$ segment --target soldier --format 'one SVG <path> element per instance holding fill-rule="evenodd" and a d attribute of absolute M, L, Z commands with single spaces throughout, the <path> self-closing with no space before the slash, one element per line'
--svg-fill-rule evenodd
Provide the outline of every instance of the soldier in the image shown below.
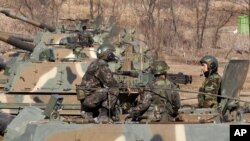
<path fill-rule="evenodd" d="M 174 117 L 178 116 L 178 110 L 180 107 L 180 98 L 179 94 L 175 91 L 170 90 L 176 88 L 176 86 L 171 81 L 167 79 L 167 71 L 170 67 L 163 61 L 157 61 L 153 64 L 152 68 L 151 72 L 152 72 L 154 76 L 154 80 L 149 84 L 147 86 L 141 98 L 141 102 L 140 100 L 138 105 L 130 112 L 130 116 L 135 117 L 141 116 L 148 108 L 147 114 L 151 121 L 172 121 Z"/>
<path fill-rule="evenodd" d="M 213 56 L 209 55 L 207 55 L 200 59 L 200 61 L 202 74 L 200 75 L 204 75 L 205 79 L 202 85 L 199 90 L 199 92 L 214 94 L 216 95 L 220 93 L 219 92 L 221 81 L 221 77 L 218 73 L 217 71 L 218 69 L 218 63 L 217 59 Z M 217 98 L 216 96 L 206 95 L 199 94 L 198 97 L 198 107 L 201 108 L 216 108 L 218 105 Z"/>
<path fill-rule="evenodd" d="M 83 26 L 82 29 L 83 30 L 78 33 L 79 43 L 80 45 L 85 46 L 91 47 L 93 45 L 94 41 L 90 33 L 90 32 L 87 31 L 87 27 L 85 26 Z"/>
<path fill-rule="evenodd" d="M 108 62 L 115 61 L 117 61 L 117 57 L 112 53 L 116 50 L 115 49 L 112 45 L 108 44 L 102 44 L 97 50 L 97 55 L 98 59 L 94 61 L 89 65 L 85 74 L 82 79 L 81 85 L 77 88 L 78 99 L 80 100 L 82 108 L 81 110 L 82 112 L 82 117 L 88 120 L 93 120 L 93 118 L 94 114 L 98 113 L 99 114 L 98 118 L 100 122 L 109 122 L 110 120 L 109 116 L 107 115 L 109 114 L 111 109 L 113 108 L 118 96 L 119 92 L 118 85 L 116 81 L 113 77 L 113 75 L 110 69 L 109 70 Z"/>

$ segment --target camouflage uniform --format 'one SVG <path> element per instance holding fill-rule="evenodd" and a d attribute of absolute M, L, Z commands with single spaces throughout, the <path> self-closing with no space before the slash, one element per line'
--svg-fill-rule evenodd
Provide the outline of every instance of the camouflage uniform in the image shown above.
<path fill-rule="evenodd" d="M 207 63 L 207 69 L 209 69 L 205 72 L 203 72 L 205 77 L 205 80 L 199 90 L 199 92 L 208 93 L 218 95 L 220 92 L 221 77 L 217 72 L 218 66 L 218 62 L 216 58 L 214 56 L 206 55 L 200 61 L 201 64 L 205 63 L 206 65 Z M 218 104 L 217 96 L 213 96 L 209 95 L 198 94 L 198 107 L 203 108 L 215 108 L 219 105 Z"/>
<path fill-rule="evenodd" d="M 118 89 L 116 80 L 113 77 L 113 75 L 111 71 L 108 66 L 108 63 L 103 60 L 99 59 L 91 63 L 88 68 L 86 74 L 83 76 L 81 84 L 85 89 L 86 97 L 82 103 L 84 107 L 89 108 L 93 108 L 97 107 L 102 102 L 102 106 L 108 109 L 112 108 L 117 98 L 118 93 Z M 108 97 L 107 93 L 109 93 L 109 103 L 108 101 Z"/>
<path fill-rule="evenodd" d="M 109 61 L 114 61 L 116 56 L 112 52 L 115 51 L 114 47 L 110 45 L 105 44 L 100 46 L 97 50 L 97 55 L 98 59 L 94 61 L 89 65 L 87 70 L 85 74 L 82 79 L 81 85 L 80 86 L 82 91 L 79 92 L 79 88 L 77 88 L 77 94 L 82 106 L 83 117 L 88 119 L 93 118 L 94 114 L 98 114 L 99 112 L 99 118 L 104 117 L 106 121 L 106 119 L 108 115 L 108 110 L 110 110 L 113 108 L 118 96 L 119 92 L 118 84 L 114 78 L 108 64 Z"/>
<path fill-rule="evenodd" d="M 221 76 L 217 73 L 215 73 L 206 78 L 199 90 L 199 92 L 201 92 L 213 94 L 218 94 L 219 92 L 220 85 L 221 81 Z M 198 106 L 202 108 L 216 108 L 218 105 L 217 98 L 216 96 L 206 95 L 199 94 L 198 97 Z"/>
<path fill-rule="evenodd" d="M 86 27 L 84 26 L 83 25 L 82 32 L 81 30 L 78 34 L 79 42 L 79 44 L 83 46 L 93 46 L 91 45 L 95 42 L 94 41 L 90 33 L 86 31 Z"/>
<path fill-rule="evenodd" d="M 150 116 L 152 121 L 170 121 L 175 117 L 178 115 L 178 110 L 180 107 L 180 98 L 179 93 L 175 92 L 177 91 L 173 91 L 170 89 L 176 89 L 176 85 L 167 79 L 160 78 L 156 78 L 150 86 L 151 90 L 154 92 L 152 100 L 152 104 L 150 109 L 148 113 Z"/>
<path fill-rule="evenodd" d="M 180 107 L 180 98 L 178 93 L 174 91 L 168 90 L 171 89 L 175 89 L 176 87 L 175 85 L 166 78 L 166 70 L 169 69 L 168 65 L 163 61 L 156 61 L 152 67 L 152 72 L 155 76 L 155 78 L 152 82 L 148 84 L 143 92 L 140 96 L 140 98 L 136 107 L 131 110 L 130 114 L 132 117 L 136 117 L 140 116 L 144 113 L 146 112 L 146 114 L 150 120 L 155 121 L 166 120 L 164 121 L 169 120 L 176 116 L 178 114 L 178 110 Z M 165 78 L 160 76 L 165 75 Z"/>
<path fill-rule="evenodd" d="M 128 118 L 129 117 L 130 117 L 134 120 L 139 120 L 138 118 L 144 114 L 147 110 L 151 104 L 152 100 L 152 94 L 149 92 L 145 91 L 141 93 L 138 98 L 137 105 L 130 110 Z"/>

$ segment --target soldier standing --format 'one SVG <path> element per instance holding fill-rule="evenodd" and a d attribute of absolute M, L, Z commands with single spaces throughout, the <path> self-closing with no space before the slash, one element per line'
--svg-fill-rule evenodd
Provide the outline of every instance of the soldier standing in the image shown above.
<path fill-rule="evenodd" d="M 77 93 L 79 101 L 80 99 L 82 110 L 81 108 L 82 113 L 82 117 L 88 120 L 92 120 L 95 113 L 98 113 L 98 118 L 100 122 L 109 122 L 110 120 L 109 115 L 109 111 L 113 108 L 118 96 L 119 92 L 118 85 L 116 81 L 113 77 L 113 75 L 110 69 L 109 70 L 108 62 L 115 61 L 117 61 L 117 57 L 112 53 L 116 50 L 115 49 L 112 45 L 108 44 L 102 44 L 97 50 L 97 55 L 98 59 L 94 61 L 89 65 L 85 74 L 82 79 L 81 85 L 77 87 Z"/>
<path fill-rule="evenodd" d="M 171 81 L 167 79 L 167 71 L 170 67 L 163 61 L 155 61 L 153 65 L 151 71 L 152 72 L 154 76 L 154 80 L 146 86 L 146 88 L 142 96 L 141 95 L 141 100 L 137 106 L 130 112 L 130 116 L 135 117 L 141 116 L 147 109 L 146 115 L 147 113 L 149 119 L 153 121 L 172 121 L 174 117 L 178 116 L 178 110 L 180 107 L 180 98 L 179 94 L 175 91 L 171 90 L 176 88 L 176 85 L 171 82 Z"/>
<path fill-rule="evenodd" d="M 201 70 L 205 79 L 202 85 L 199 90 L 199 92 L 208 93 L 218 95 L 219 93 L 220 86 L 221 82 L 221 77 L 218 73 L 218 61 L 215 57 L 210 55 L 207 55 L 202 58 L 201 58 L 200 62 L 201 66 Z M 205 95 L 199 94 L 198 97 L 198 107 L 203 108 L 216 108 L 218 105 L 217 96 Z"/>

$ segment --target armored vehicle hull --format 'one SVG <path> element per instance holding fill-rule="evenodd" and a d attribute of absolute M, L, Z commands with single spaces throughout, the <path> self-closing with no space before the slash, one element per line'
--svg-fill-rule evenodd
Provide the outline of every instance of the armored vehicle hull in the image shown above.
<path fill-rule="evenodd" d="M 30 107 L 23 110 L 11 123 L 8 127 L 7 132 L 4 137 L 4 141 L 53 141 L 57 140 L 66 141 L 81 141 L 85 140 L 92 141 L 100 140 L 105 141 L 135 141 L 133 140 L 147 141 L 209 141 L 213 140 L 228 141 L 230 136 L 230 125 L 240 124 L 238 122 L 230 123 L 223 123 L 219 124 L 209 123 L 203 124 L 199 123 L 193 124 L 195 123 L 174 122 L 151 124 L 126 123 L 106 124 L 79 124 L 67 123 L 60 121 L 56 121 L 44 120 L 43 111 L 34 107 Z M 249 122 L 241 125 L 250 125 Z"/>

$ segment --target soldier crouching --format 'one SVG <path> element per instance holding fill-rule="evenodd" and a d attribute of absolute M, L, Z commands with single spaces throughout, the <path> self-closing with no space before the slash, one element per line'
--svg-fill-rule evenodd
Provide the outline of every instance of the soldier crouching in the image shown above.
<path fill-rule="evenodd" d="M 102 44 L 97 50 L 97 55 L 98 59 L 94 61 L 89 65 L 85 74 L 82 79 L 81 85 L 77 86 L 77 91 L 78 99 L 81 103 L 81 107 L 82 117 L 86 119 L 87 120 L 92 121 L 94 116 L 98 114 L 98 121 L 101 122 L 111 122 L 110 116 L 110 112 L 113 108 L 117 100 L 118 94 L 119 94 L 119 90 L 118 85 L 116 81 L 113 77 L 113 75 L 110 69 L 109 70 L 108 62 L 113 61 L 117 61 L 117 57 L 112 53 L 116 50 L 115 49 L 112 45 L 106 44 Z"/>
<path fill-rule="evenodd" d="M 175 91 L 172 90 L 176 89 L 176 85 L 171 82 L 171 81 L 167 79 L 167 71 L 170 67 L 163 61 L 155 61 L 153 65 L 151 71 L 152 72 L 154 76 L 154 80 L 146 86 L 145 90 L 144 91 L 141 95 L 139 100 L 139 104 L 134 108 L 133 108 L 128 116 L 133 118 L 131 119 L 137 119 L 144 114 L 148 117 L 149 121 L 157 122 L 162 121 L 173 121 L 174 119 L 178 114 L 178 110 L 180 107 L 180 98 L 179 94 Z"/>

